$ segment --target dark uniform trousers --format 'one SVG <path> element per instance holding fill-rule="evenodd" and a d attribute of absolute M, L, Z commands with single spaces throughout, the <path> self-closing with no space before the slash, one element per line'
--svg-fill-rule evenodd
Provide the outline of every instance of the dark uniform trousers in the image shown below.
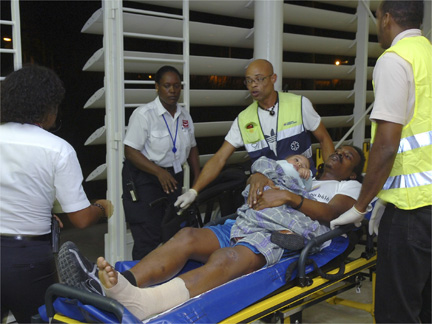
<path fill-rule="evenodd" d="M 52 284 L 58 282 L 58 278 L 54 256 L 52 250 L 50 241 L 35 241 L 15 240 L 2 237 L 1 242 L 1 314 L 2 318 L 8 315 L 8 311 L 11 310 L 18 323 L 30 323 L 32 316 L 38 314 L 38 307 L 44 304 L 45 293 L 48 287 Z"/>
<path fill-rule="evenodd" d="M 402 210 L 388 203 L 379 226 L 378 247 L 376 297 L 375 315 L 377 323 L 431 323 L 431 224 L 432 213 L 431 205 L 413 210 Z"/>
<path fill-rule="evenodd" d="M 122 172 L 123 194 L 122 198 L 126 221 L 128 222 L 134 241 L 132 256 L 134 260 L 139 260 L 156 248 L 162 242 L 161 237 L 161 222 L 166 210 L 167 204 L 173 204 L 181 193 L 183 182 L 183 172 L 175 174 L 173 168 L 166 168 L 167 171 L 171 173 L 178 183 L 176 191 L 167 195 L 162 189 L 162 187 L 157 177 L 151 174 L 142 171 L 138 169 L 129 161 L 125 159 Z M 134 202 L 130 193 L 127 183 L 130 179 L 133 181 L 135 186 L 136 194 L 138 201 Z M 166 200 L 153 206 L 149 204 L 165 196 Z"/>

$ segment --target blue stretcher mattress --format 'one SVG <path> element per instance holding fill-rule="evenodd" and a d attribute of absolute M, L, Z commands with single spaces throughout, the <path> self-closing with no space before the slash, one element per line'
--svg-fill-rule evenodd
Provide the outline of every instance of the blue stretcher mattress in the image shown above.
<path fill-rule="evenodd" d="M 243 276 L 204 293 L 179 306 L 144 321 L 144 323 L 160 324 L 175 323 L 217 323 L 240 311 L 246 307 L 263 298 L 285 285 L 285 274 L 288 266 L 299 258 L 299 253 L 288 257 L 273 266 L 261 269 L 250 274 Z M 54 303 L 55 312 L 83 322 L 119 323 L 117 319 L 113 314 L 76 300 L 63 297 L 58 297 Z M 319 252 L 308 257 L 314 260 L 320 268 L 344 252 L 348 246 L 350 240 L 340 236 L 333 239 L 330 245 Z M 137 261 L 116 262 L 116 270 L 123 271 L 131 268 Z M 122 323 L 137 323 L 141 322 L 125 309 L 123 316 Z M 189 260 L 182 272 L 188 271 L 202 264 Z M 45 306 L 41 306 L 39 312 L 43 320 L 48 321 Z M 306 266 L 306 273 L 313 272 L 313 265 Z M 291 280 L 297 276 L 297 270 L 293 270 Z"/>

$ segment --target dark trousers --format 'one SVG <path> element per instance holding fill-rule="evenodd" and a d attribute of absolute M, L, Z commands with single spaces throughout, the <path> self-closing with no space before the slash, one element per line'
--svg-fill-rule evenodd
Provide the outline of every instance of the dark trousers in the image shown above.
<path fill-rule="evenodd" d="M 375 308 L 375 318 L 378 323 L 431 323 L 431 206 L 424 207 L 414 210 L 403 210 L 395 208 L 394 205 L 387 205 L 379 226 L 377 264 L 376 303 Z"/>
<path fill-rule="evenodd" d="M 162 189 L 162 187 L 157 177 L 148 173 L 139 170 L 126 160 L 124 164 L 122 173 L 123 181 L 123 204 L 126 221 L 128 222 L 134 242 L 132 256 L 134 260 L 139 260 L 156 248 L 162 242 L 161 235 L 161 224 L 167 204 L 173 204 L 181 193 L 183 182 L 183 172 L 175 174 L 171 167 L 169 171 L 178 182 L 177 189 L 174 193 L 166 194 Z M 129 179 L 132 179 L 135 185 L 138 201 L 133 202 L 128 188 L 126 184 Z M 166 198 L 167 200 L 154 206 L 149 204 L 161 198 Z"/>
<path fill-rule="evenodd" d="M 3 320 L 10 310 L 19 323 L 30 323 L 32 316 L 38 314 L 38 307 L 44 304 L 44 298 L 47 288 L 58 280 L 55 262 L 51 247 L 50 241 L 21 241 L 1 238 L 1 315 Z"/>

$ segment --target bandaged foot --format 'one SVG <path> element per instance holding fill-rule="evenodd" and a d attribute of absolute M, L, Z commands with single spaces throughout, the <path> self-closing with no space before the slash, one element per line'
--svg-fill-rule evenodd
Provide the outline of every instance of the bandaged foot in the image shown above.
<path fill-rule="evenodd" d="M 284 230 L 286 231 L 279 231 L 272 232 L 270 239 L 273 243 L 285 249 L 294 251 L 297 250 L 303 249 L 304 245 L 304 240 L 302 236 L 288 230 Z"/>
<path fill-rule="evenodd" d="M 169 309 L 186 301 L 190 298 L 188 289 L 187 289 L 183 280 L 179 278 L 173 279 L 161 285 L 149 288 L 139 288 L 132 285 L 107 262 L 103 257 L 99 257 L 97 263 L 99 270 L 99 277 L 107 296 L 116 300 L 122 304 L 135 316 L 141 320 Z"/>

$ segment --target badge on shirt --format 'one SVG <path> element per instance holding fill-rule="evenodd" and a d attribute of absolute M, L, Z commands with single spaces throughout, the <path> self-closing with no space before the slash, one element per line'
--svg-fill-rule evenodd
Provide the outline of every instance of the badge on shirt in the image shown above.
<path fill-rule="evenodd" d="M 173 162 L 173 167 L 175 174 L 176 174 L 182 171 L 182 167 L 180 161 L 176 158 Z"/>
<path fill-rule="evenodd" d="M 189 123 L 187 119 L 182 121 L 182 125 L 183 129 L 188 129 L 189 127 Z"/>

